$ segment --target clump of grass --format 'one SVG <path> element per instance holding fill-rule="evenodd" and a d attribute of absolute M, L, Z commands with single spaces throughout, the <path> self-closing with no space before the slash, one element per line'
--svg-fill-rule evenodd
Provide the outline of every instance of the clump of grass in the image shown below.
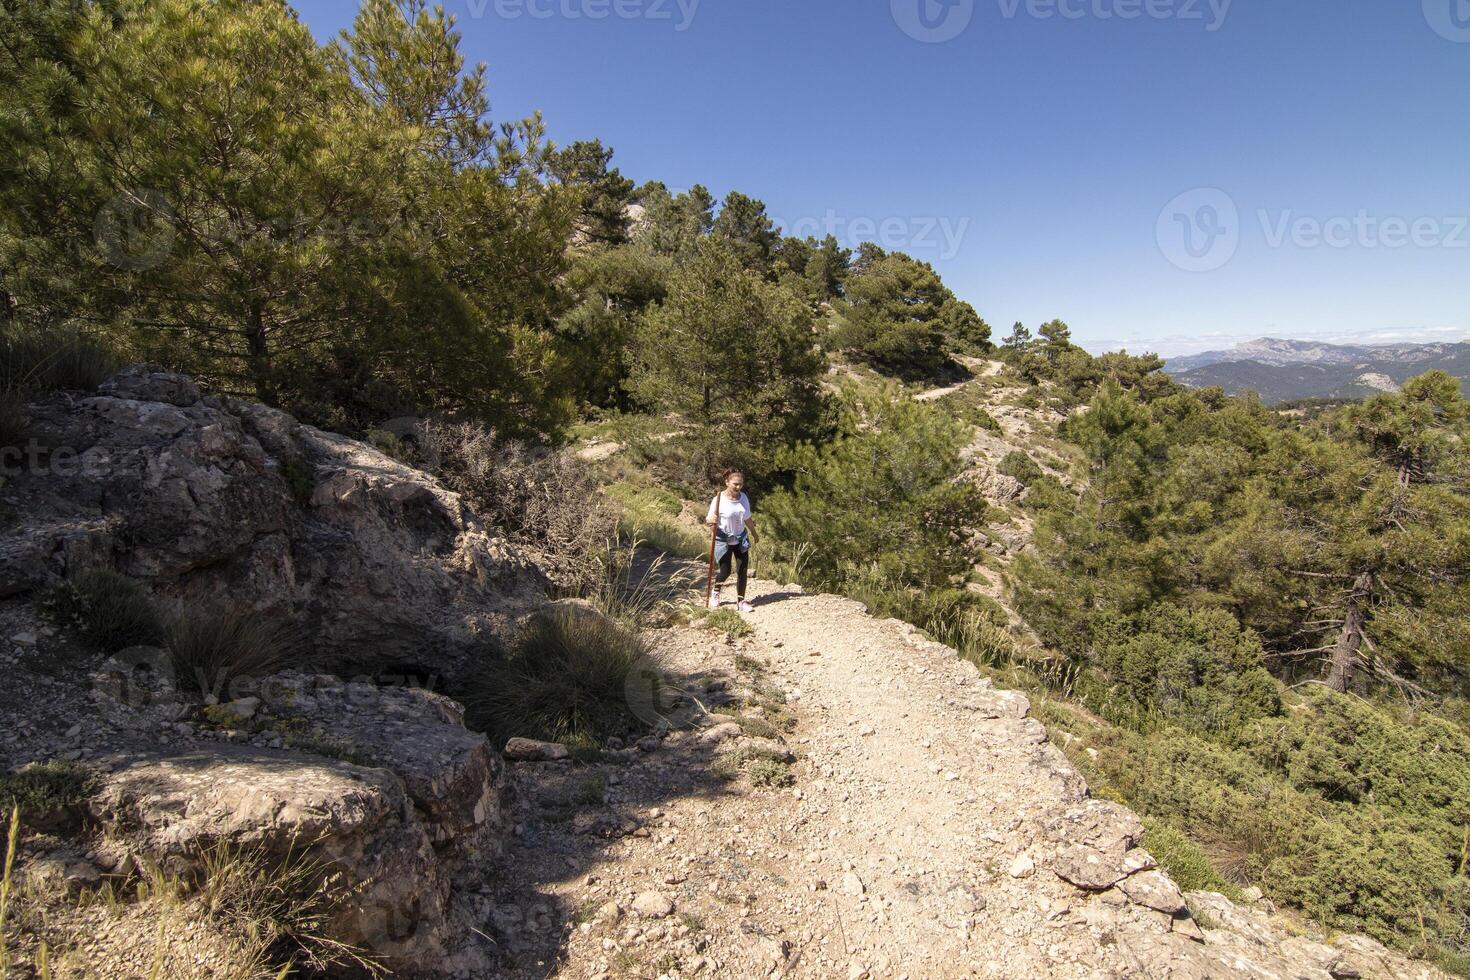
<path fill-rule="evenodd" d="M 52 760 L 30 766 L 16 773 L 0 775 L 0 808 L 6 811 L 15 810 L 30 820 L 78 805 L 84 801 L 91 785 L 91 776 L 84 768 L 73 763 L 59 760 Z"/>
<path fill-rule="evenodd" d="M 262 844 L 243 848 L 220 842 L 200 852 L 201 877 L 199 898 L 209 916 L 239 934 L 257 939 L 271 952 L 272 958 L 287 958 L 317 973 L 332 970 L 360 971 L 374 977 L 386 975 L 384 967 L 362 949 L 331 937 L 333 921 L 351 902 L 357 889 L 348 883 L 343 872 L 293 847 L 283 856 L 270 855 Z"/>
<path fill-rule="evenodd" d="M 640 635 L 610 618 L 560 609 L 554 615 L 534 618 L 502 655 L 489 657 L 478 665 L 463 694 L 469 725 L 487 733 L 499 746 L 515 736 L 570 742 L 581 741 L 600 742 L 610 736 L 620 736 L 644 727 L 629 703 L 628 683 L 650 654 Z"/>
<path fill-rule="evenodd" d="M 137 582 L 111 570 L 97 569 L 82 572 L 53 590 L 43 603 L 43 608 L 58 624 L 75 628 L 86 643 L 104 653 L 113 653 L 132 646 L 157 644 L 164 633 L 162 620 L 148 594 Z"/>
<path fill-rule="evenodd" d="M 118 370 L 120 363 L 115 353 L 104 341 L 74 325 L 12 327 L 0 334 L 0 388 L 13 392 L 39 392 L 64 389 L 92 390 Z"/>
<path fill-rule="evenodd" d="M 10 956 L 9 918 L 13 887 L 13 874 L 18 845 L 20 826 L 20 811 L 18 807 L 11 807 L 10 816 L 2 875 L 0 875 L 0 977 L 8 977 L 10 973 Z"/>
<path fill-rule="evenodd" d="M 1204 851 L 1183 833 L 1163 821 L 1144 819 L 1146 831 L 1142 844 L 1184 891 L 1211 891 L 1223 894 L 1235 901 L 1242 901 L 1241 890 L 1217 871 Z"/>
<path fill-rule="evenodd" d="M 704 618 L 703 623 L 707 628 L 721 632 L 733 638 L 740 638 L 753 634 L 753 627 L 747 622 L 733 609 L 723 608 L 711 612 Z"/>
<path fill-rule="evenodd" d="M 238 678 L 260 678 L 278 672 L 292 663 L 294 640 L 288 624 L 250 611 L 227 609 L 190 609 L 176 614 L 167 626 L 164 642 L 179 685 L 193 684 L 201 694 L 217 696 Z"/>

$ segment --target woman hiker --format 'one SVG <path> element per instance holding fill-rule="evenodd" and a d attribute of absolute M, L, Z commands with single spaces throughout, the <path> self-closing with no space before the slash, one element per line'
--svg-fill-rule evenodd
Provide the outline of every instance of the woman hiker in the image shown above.
<path fill-rule="evenodd" d="M 730 574 L 732 556 L 737 570 L 738 611 L 742 613 L 753 612 L 753 607 L 745 598 L 751 536 L 754 531 L 750 501 L 743 491 L 745 478 L 741 470 L 727 470 L 723 476 L 723 489 L 711 503 L 707 517 L 707 525 L 714 528 L 714 558 L 718 565 L 719 574 L 710 591 L 709 608 L 719 609 L 721 588 Z"/>

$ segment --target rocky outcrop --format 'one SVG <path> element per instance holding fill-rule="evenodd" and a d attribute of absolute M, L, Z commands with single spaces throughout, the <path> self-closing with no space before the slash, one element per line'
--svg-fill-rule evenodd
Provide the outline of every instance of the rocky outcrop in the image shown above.
<path fill-rule="evenodd" d="M 299 424 L 291 416 L 259 404 L 204 396 L 187 377 L 135 366 L 110 379 L 94 394 L 59 392 L 27 408 L 29 445 L 0 490 L 0 596 L 26 592 L 91 566 L 113 567 L 184 603 L 224 602 L 290 618 L 322 664 L 340 673 L 371 673 L 398 663 L 451 665 L 541 596 L 545 582 L 536 567 L 432 477 L 353 440 Z"/>
<path fill-rule="evenodd" d="M 503 765 L 484 737 L 464 730 L 456 704 L 426 690 L 345 683 L 333 677 L 286 674 L 267 679 L 244 706 L 224 705 L 207 713 L 213 725 L 185 726 L 191 736 L 152 751 L 118 753 L 90 803 L 91 818 L 105 833 L 98 848 L 114 871 L 153 864 L 188 880 L 221 850 L 269 865 L 304 860 L 332 877 L 331 892 L 341 897 L 328 932 L 334 939 L 356 945 L 393 964 L 398 975 L 438 974 L 476 964 L 479 956 L 458 919 L 455 882 L 474 883 L 497 852 L 505 832 L 502 816 Z"/>

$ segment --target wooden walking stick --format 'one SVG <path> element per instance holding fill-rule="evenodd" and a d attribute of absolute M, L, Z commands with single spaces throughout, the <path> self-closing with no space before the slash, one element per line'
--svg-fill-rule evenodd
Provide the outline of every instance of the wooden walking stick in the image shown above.
<path fill-rule="evenodd" d="M 715 520 L 712 528 L 707 581 L 707 587 L 705 603 L 707 608 L 713 595 L 715 568 L 715 559 L 716 543 L 719 529 L 720 509 L 720 498 L 723 494 L 723 489 L 717 495 L 715 502 Z"/>

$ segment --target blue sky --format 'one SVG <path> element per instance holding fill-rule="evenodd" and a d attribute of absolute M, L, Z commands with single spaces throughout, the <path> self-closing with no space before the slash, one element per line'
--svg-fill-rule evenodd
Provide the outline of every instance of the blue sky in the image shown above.
<path fill-rule="evenodd" d="M 467 57 L 487 63 L 494 116 L 501 121 L 541 110 L 556 142 L 601 137 L 631 178 L 758 196 L 788 229 L 873 238 L 926 260 L 1002 334 L 1015 322 L 1065 318 L 1084 347 L 1184 353 L 1265 335 L 1362 342 L 1470 337 L 1470 0 L 444 0 L 458 18 Z M 350 0 L 295 0 L 304 19 L 321 38 L 347 25 L 357 6 Z"/>

